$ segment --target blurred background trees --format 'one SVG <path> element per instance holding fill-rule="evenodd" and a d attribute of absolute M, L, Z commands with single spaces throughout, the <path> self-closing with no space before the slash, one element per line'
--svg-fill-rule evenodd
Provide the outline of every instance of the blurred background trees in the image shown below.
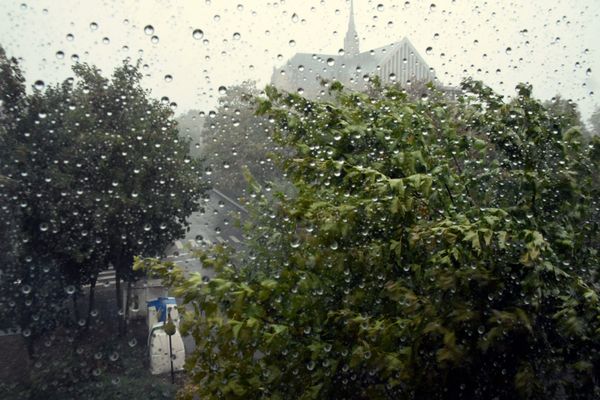
<path fill-rule="evenodd" d="M 256 116 L 255 96 L 259 94 L 254 82 L 245 82 L 240 85 L 224 88 L 220 92 L 219 105 L 216 111 L 205 116 L 202 134 L 201 156 L 206 160 L 205 167 L 211 183 L 214 187 L 235 198 L 239 198 L 247 194 L 248 183 L 244 177 L 244 170 L 247 169 L 254 178 L 263 183 L 271 182 L 282 183 L 285 179 L 282 172 L 276 165 L 274 158 L 284 153 L 280 146 L 271 139 L 269 121 L 265 116 Z"/>

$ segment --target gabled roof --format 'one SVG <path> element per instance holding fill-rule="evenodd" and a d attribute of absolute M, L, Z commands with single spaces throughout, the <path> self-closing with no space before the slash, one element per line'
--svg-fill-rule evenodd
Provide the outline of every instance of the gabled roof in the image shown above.
<path fill-rule="evenodd" d="M 319 93 L 321 89 L 319 83 L 322 79 L 331 80 L 337 80 L 347 85 L 353 85 L 364 86 L 362 76 L 377 74 L 380 67 L 384 65 L 399 51 L 404 49 L 404 53 L 410 54 L 415 59 L 411 61 L 424 66 L 428 65 L 407 37 L 397 42 L 361 53 L 355 56 L 301 53 L 296 54 L 280 68 L 273 71 L 272 83 L 286 90 L 292 91 L 303 88 L 307 95 Z M 431 79 L 436 78 L 431 72 Z"/>

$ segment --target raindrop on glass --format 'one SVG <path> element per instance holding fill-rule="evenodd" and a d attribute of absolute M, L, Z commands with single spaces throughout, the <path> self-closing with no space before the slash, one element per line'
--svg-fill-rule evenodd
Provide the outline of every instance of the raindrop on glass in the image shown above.
<path fill-rule="evenodd" d="M 203 38 L 204 34 L 203 30 L 197 29 L 193 31 L 193 38 L 197 40 L 199 40 Z"/>

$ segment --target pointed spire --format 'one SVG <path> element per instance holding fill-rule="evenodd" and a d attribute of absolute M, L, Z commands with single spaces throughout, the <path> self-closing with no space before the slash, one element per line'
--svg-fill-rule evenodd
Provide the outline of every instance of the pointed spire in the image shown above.
<path fill-rule="evenodd" d="M 358 34 L 356 30 L 354 19 L 354 7 L 353 0 L 350 0 L 350 12 L 348 30 L 345 37 L 344 44 L 344 49 L 345 55 L 351 57 L 360 54 L 359 47 Z"/>

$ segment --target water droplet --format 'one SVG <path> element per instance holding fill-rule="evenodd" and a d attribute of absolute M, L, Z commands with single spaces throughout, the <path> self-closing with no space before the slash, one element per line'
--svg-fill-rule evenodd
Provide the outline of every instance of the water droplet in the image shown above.
<path fill-rule="evenodd" d="M 330 249 L 333 250 L 337 250 L 339 247 L 338 243 L 335 241 L 330 244 Z"/>
<path fill-rule="evenodd" d="M 150 224 L 145 224 L 144 227 L 144 231 L 148 232 L 148 230 L 149 232 L 152 228 Z"/>
<path fill-rule="evenodd" d="M 220 86 L 218 89 L 219 94 L 221 95 L 225 95 L 227 92 L 227 88 L 224 86 Z"/>
<path fill-rule="evenodd" d="M 135 347 L 137 344 L 137 339 L 133 338 L 128 342 L 128 343 L 130 347 Z"/>
<path fill-rule="evenodd" d="M 197 29 L 193 31 L 193 38 L 197 40 L 199 40 L 203 38 L 204 36 L 204 32 L 202 30 L 198 29 Z"/>
<path fill-rule="evenodd" d="M 292 18 L 291 18 L 293 23 L 297 23 L 299 20 L 299 18 L 297 14 L 295 12 L 292 16 Z"/>
<path fill-rule="evenodd" d="M 45 84 L 43 80 L 36 80 L 34 84 L 35 89 L 40 91 L 44 89 L 45 88 Z"/>
<path fill-rule="evenodd" d="M 290 47 L 295 47 L 296 43 L 296 41 L 294 40 L 290 40 L 288 44 L 289 44 Z"/>
<path fill-rule="evenodd" d="M 233 39 L 236 40 L 240 40 L 241 38 L 241 34 L 237 32 L 233 34 Z"/>
<path fill-rule="evenodd" d="M 592 70 L 593 69 L 589 68 L 586 70 L 586 74 L 587 76 L 591 76 L 592 72 Z"/>
<path fill-rule="evenodd" d="M 508 54 L 511 54 L 512 50 L 512 49 L 511 47 L 507 47 L 505 51 L 507 55 Z"/>
<path fill-rule="evenodd" d="M 32 289 L 31 286 L 27 285 L 23 285 L 21 289 L 22 293 L 27 295 L 27 294 L 31 293 Z"/>
<path fill-rule="evenodd" d="M 110 44 L 110 39 L 108 37 L 104 37 L 102 40 L 102 43 L 106 45 Z"/>
<path fill-rule="evenodd" d="M 168 83 L 172 82 L 173 78 L 172 75 L 168 74 L 164 76 L 164 81 Z"/>
<path fill-rule="evenodd" d="M 70 295 L 74 294 L 76 290 L 75 287 L 76 286 L 70 285 L 65 288 L 65 292 Z"/>
<path fill-rule="evenodd" d="M 65 55 L 66 54 L 62 51 L 57 51 L 55 54 L 56 58 L 59 59 L 64 59 Z"/>
<path fill-rule="evenodd" d="M 377 11 L 381 12 L 384 11 L 385 8 L 383 4 L 378 4 L 377 7 Z"/>
<path fill-rule="evenodd" d="M 68 41 L 73 41 L 74 39 L 74 35 L 70 33 L 66 35 L 67 42 Z"/>
<path fill-rule="evenodd" d="M 426 54 L 430 55 L 431 54 L 432 54 L 433 49 L 430 45 L 430 47 L 427 47 L 426 50 Z"/>
<path fill-rule="evenodd" d="M 39 227 L 40 231 L 44 232 L 48 231 L 49 227 L 50 226 L 46 223 L 41 223 Z M 41 116 L 40 114 L 40 118 L 42 118 Z M 45 119 L 45 116 L 44 117 Z"/>
<path fill-rule="evenodd" d="M 90 22 L 89 28 L 90 26 L 90 30 L 94 31 L 98 29 L 98 24 L 96 22 L 92 22 L 91 24 Z"/>
<path fill-rule="evenodd" d="M 158 36 L 154 35 L 153 37 L 152 35 L 151 42 L 153 44 L 158 44 L 160 40 Z"/>
<path fill-rule="evenodd" d="M 329 58 L 327 59 L 327 63 L 330 67 L 331 66 L 335 65 L 335 60 L 333 58 Z"/>
<path fill-rule="evenodd" d="M 144 33 L 149 36 L 153 35 L 154 33 L 154 27 L 151 25 L 146 25 L 144 29 Z"/>
<path fill-rule="evenodd" d="M 114 352 L 110 354 L 109 359 L 114 362 L 115 360 L 116 362 L 119 358 L 119 354 L 116 352 Z"/>
<path fill-rule="evenodd" d="M 429 8 L 431 12 L 434 12 L 435 11 L 437 6 L 435 5 L 437 4 L 432 3 Z"/>

